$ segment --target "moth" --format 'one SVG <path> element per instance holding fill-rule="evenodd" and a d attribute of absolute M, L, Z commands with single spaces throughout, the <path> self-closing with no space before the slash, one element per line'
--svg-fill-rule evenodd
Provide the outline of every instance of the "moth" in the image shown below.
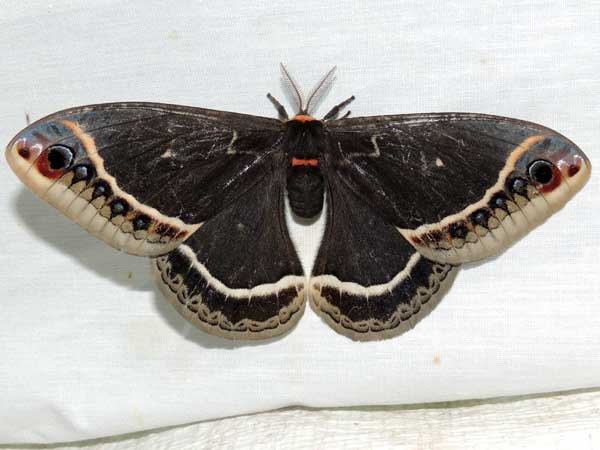
<path fill-rule="evenodd" d="M 340 114 L 354 96 L 333 107 L 321 120 L 311 116 L 314 105 L 332 81 L 333 69 L 316 86 L 306 99 L 282 65 L 298 110 L 291 119 L 282 105 L 268 93 L 278 112 L 278 119 L 183 106 L 152 103 L 112 103 L 78 107 L 54 113 L 26 127 L 8 145 L 5 156 L 14 172 L 28 188 L 94 235 L 120 251 L 152 258 L 152 269 L 163 294 L 186 319 L 208 333 L 234 339 L 261 339 L 280 335 L 293 327 L 304 311 L 306 301 L 336 331 L 355 340 L 385 339 L 410 329 L 438 304 L 463 264 L 495 255 L 560 209 L 586 183 L 592 169 L 588 158 L 573 142 L 549 128 L 525 121 L 483 114 L 461 113 L 409 114 L 351 118 Z M 311 276 L 306 278 L 288 231 L 285 216 L 286 196 L 293 214 L 301 218 L 314 218 L 325 208 L 326 226 Z"/>

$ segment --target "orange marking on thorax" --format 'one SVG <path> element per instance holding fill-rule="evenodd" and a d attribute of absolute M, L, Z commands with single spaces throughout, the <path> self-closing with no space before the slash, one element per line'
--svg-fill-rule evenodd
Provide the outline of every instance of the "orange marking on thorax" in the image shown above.
<path fill-rule="evenodd" d="M 313 117 L 308 115 L 296 115 L 290 120 L 295 120 L 303 123 L 317 120 Z"/>
<path fill-rule="evenodd" d="M 292 160 L 292 166 L 314 166 L 314 167 L 318 166 L 318 160 L 316 159 L 301 159 L 293 157 Z"/>

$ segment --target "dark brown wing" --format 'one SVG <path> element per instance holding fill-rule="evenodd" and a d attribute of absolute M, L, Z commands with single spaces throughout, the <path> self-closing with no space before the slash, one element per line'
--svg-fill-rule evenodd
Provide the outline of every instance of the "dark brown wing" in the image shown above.
<path fill-rule="evenodd" d="M 305 305 L 305 280 L 300 262 L 288 234 L 284 212 L 285 166 L 272 175 L 255 184 L 236 201 L 208 220 L 188 239 L 171 252 L 152 261 L 159 286 L 167 298 L 182 315 L 196 326 L 210 333 L 232 339 L 262 339 L 281 334 L 291 328 L 301 316 Z"/>
<path fill-rule="evenodd" d="M 402 235 L 426 257 L 440 262 L 456 264 L 492 255 L 539 224 L 565 204 L 583 185 L 589 176 L 591 167 L 588 159 L 578 147 L 565 137 L 545 127 L 524 121 L 480 114 L 443 113 L 355 118 L 327 122 L 332 152 L 326 156 L 326 172 L 339 174 L 341 181 L 370 206 L 373 212 L 395 226 Z"/>
<path fill-rule="evenodd" d="M 512 119 L 472 114 L 428 114 L 345 119 L 327 122 L 330 152 L 325 155 L 323 168 L 327 186 L 327 225 L 310 281 L 310 294 L 312 307 L 337 331 L 354 339 L 366 340 L 389 337 L 410 329 L 438 303 L 452 282 L 460 264 L 494 254 L 547 218 L 577 192 L 589 177 L 590 165 L 584 154 L 569 140 L 545 127 Z"/>
<path fill-rule="evenodd" d="M 188 237 L 208 219 L 235 201 L 256 183 L 272 172 L 281 136 L 281 122 L 274 119 L 181 106 L 149 103 L 112 103 L 74 108 L 53 114 L 36 122 L 17 135 L 7 147 L 7 158 L 14 171 L 29 188 L 93 234 L 116 248 L 134 254 L 151 256 L 167 253 Z"/>
<path fill-rule="evenodd" d="M 340 333 L 357 340 L 381 339 L 397 335 L 410 329 L 437 305 L 454 280 L 459 268 L 451 265 L 434 262 L 424 257 L 407 242 L 394 226 L 377 214 L 343 182 L 340 175 L 329 172 L 327 179 L 327 218 L 326 229 L 312 274 L 309 292 L 312 307 L 329 324 Z"/>

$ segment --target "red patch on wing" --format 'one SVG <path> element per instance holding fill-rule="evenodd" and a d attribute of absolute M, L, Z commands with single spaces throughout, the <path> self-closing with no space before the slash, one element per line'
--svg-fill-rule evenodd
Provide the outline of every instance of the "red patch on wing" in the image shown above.
<path fill-rule="evenodd" d="M 552 170 L 553 174 L 552 178 L 548 184 L 542 184 L 538 185 L 538 189 L 543 193 L 551 192 L 559 186 L 562 182 L 562 176 L 561 172 L 559 168 L 553 165 Z"/>
<path fill-rule="evenodd" d="M 577 163 L 570 166 L 569 167 L 567 173 L 569 177 L 572 177 L 578 173 L 581 168 L 581 164 L 580 161 L 577 161 Z"/>
<path fill-rule="evenodd" d="M 314 166 L 314 167 L 318 166 L 318 160 L 316 159 L 301 159 L 293 157 L 292 160 L 292 166 Z"/>
<path fill-rule="evenodd" d="M 61 169 L 55 170 L 50 167 L 50 163 L 48 159 L 48 151 L 44 151 L 39 157 L 36 161 L 36 166 L 39 172 L 44 176 L 51 179 L 56 179 L 60 178 L 63 174 L 65 170 Z"/>
<path fill-rule="evenodd" d="M 25 139 L 20 139 L 15 145 L 16 151 L 18 155 L 27 160 L 31 160 L 32 156 L 36 156 L 39 152 L 39 148 L 36 146 L 30 147 Z"/>
<path fill-rule="evenodd" d="M 423 240 L 417 236 L 411 236 L 411 241 L 416 245 L 424 245 Z"/>
<path fill-rule="evenodd" d="M 18 153 L 21 157 L 25 159 L 29 159 L 31 155 L 31 153 L 29 149 L 25 147 L 21 147 L 23 148 L 18 149 Z"/>

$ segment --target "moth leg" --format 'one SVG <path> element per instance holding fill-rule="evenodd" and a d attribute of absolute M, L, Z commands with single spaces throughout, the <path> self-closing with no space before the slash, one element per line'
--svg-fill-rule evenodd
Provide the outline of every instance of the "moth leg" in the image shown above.
<path fill-rule="evenodd" d="M 289 118 L 288 114 L 284 106 L 274 97 L 269 93 L 268 92 L 267 97 L 275 107 L 276 108 L 278 112 L 278 116 L 281 121 L 287 121 Z"/>
<path fill-rule="evenodd" d="M 323 120 L 331 120 L 337 118 L 338 115 L 341 109 L 342 109 L 352 102 L 355 98 L 356 97 L 352 95 L 352 96 L 333 107 L 323 118 Z M 347 118 L 350 113 L 350 111 L 348 111 L 345 116 L 341 117 L 343 118 Z"/>

